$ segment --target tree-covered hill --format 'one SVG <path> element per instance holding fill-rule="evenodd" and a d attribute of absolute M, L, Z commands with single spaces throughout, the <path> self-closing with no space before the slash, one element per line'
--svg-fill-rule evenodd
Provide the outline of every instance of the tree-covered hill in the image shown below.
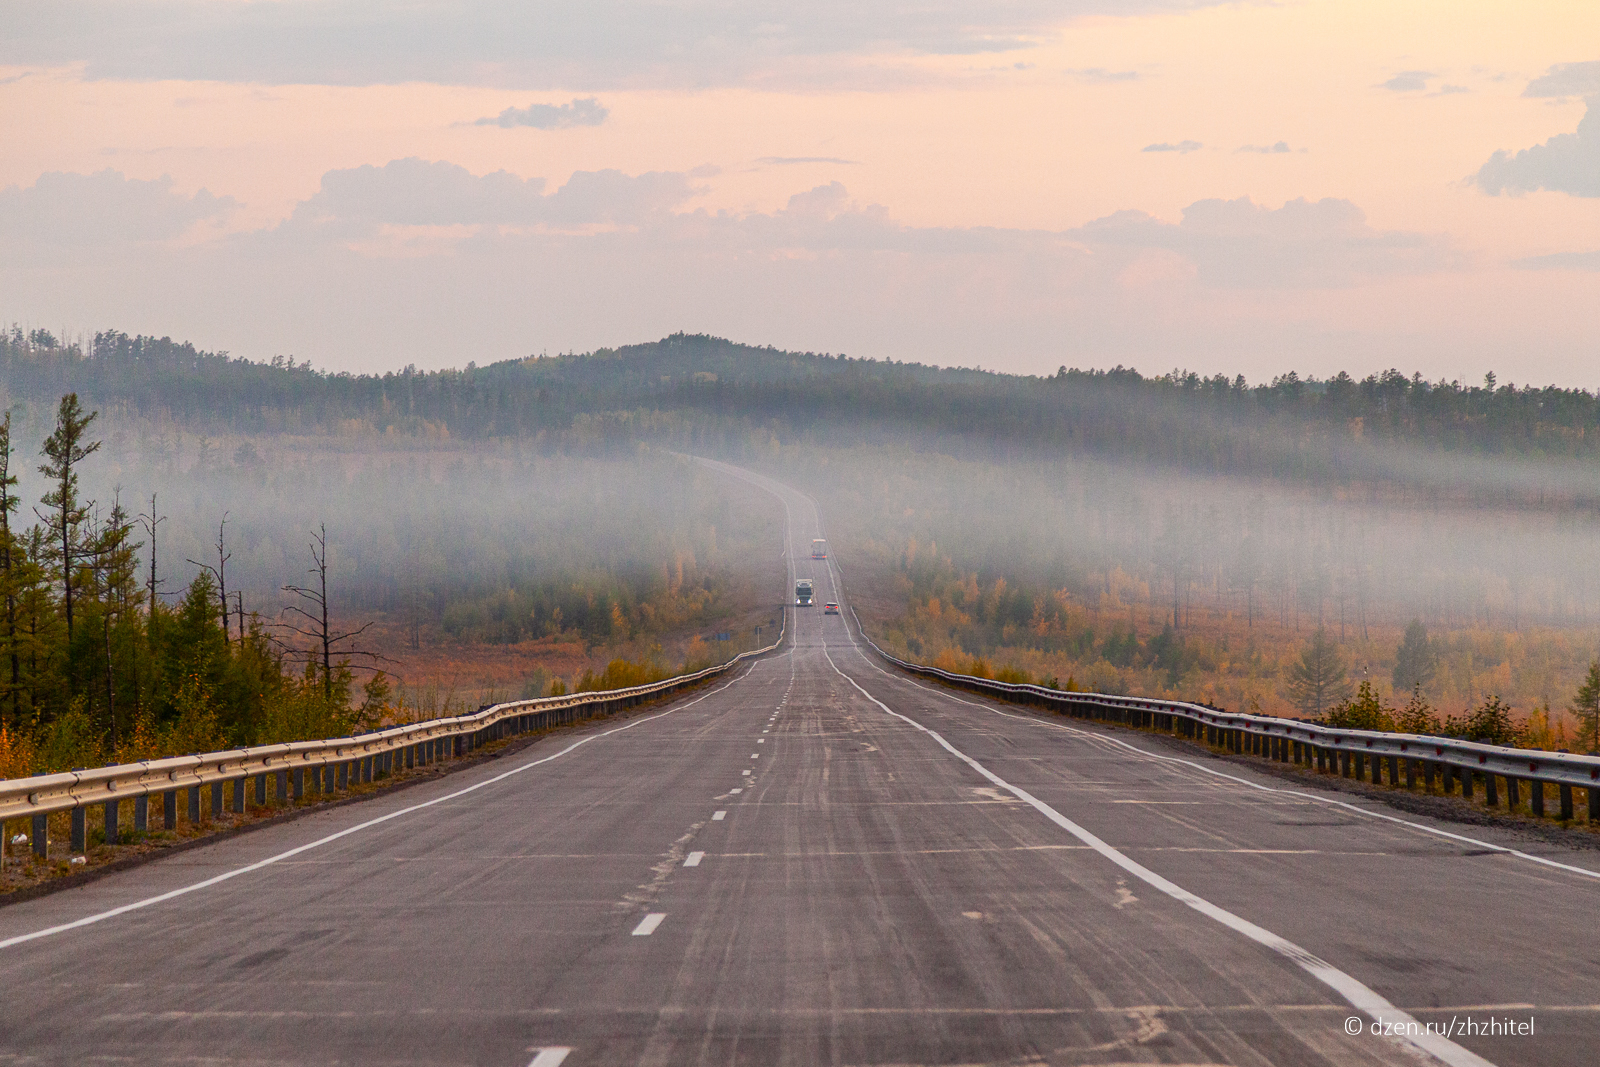
<path fill-rule="evenodd" d="M 1177 371 L 1152 377 L 1121 367 L 1106 371 L 1066 369 L 1042 378 L 780 350 L 679 333 L 649 344 L 430 372 L 408 368 L 380 375 L 329 373 L 285 359 L 257 363 L 170 340 L 104 331 L 84 347 L 15 329 L 0 340 L 0 382 L 13 398 L 48 401 L 73 390 L 100 408 L 246 432 L 314 432 L 353 424 L 375 432 L 475 439 L 595 433 L 595 416 L 651 412 L 768 426 L 791 437 L 814 433 L 866 435 L 885 430 L 964 437 L 979 445 L 1109 453 L 1195 469 L 1319 480 L 1383 475 L 1371 445 L 1401 444 L 1437 454 L 1588 458 L 1600 451 L 1600 395 L 1581 389 L 1447 381 L 1431 382 L 1392 370 L 1362 378 L 1303 379 L 1291 371 L 1265 384 Z"/>

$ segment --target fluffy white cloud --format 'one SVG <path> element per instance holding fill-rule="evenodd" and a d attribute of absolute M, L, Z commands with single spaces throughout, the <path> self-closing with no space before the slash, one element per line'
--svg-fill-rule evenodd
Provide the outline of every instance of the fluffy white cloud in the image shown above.
<path fill-rule="evenodd" d="M 239 205 L 230 197 L 217 197 L 203 189 L 189 197 L 173 191 L 173 179 L 139 180 L 126 178 L 122 173 L 109 169 L 92 174 L 51 172 L 41 175 L 30 187 L 13 186 L 0 190 L 0 245 L 13 249 L 58 250 L 91 246 L 105 247 L 129 243 L 163 241 L 178 237 L 198 222 L 222 219 Z"/>
<path fill-rule="evenodd" d="M 1162 250 L 1174 253 L 1193 266 L 1200 283 L 1221 288 L 1320 288 L 1348 286 L 1371 277 L 1436 270 L 1451 264 L 1451 255 L 1439 242 L 1419 234 L 1373 230 L 1356 204 L 1341 199 L 1293 200 L 1274 210 L 1242 197 L 1236 200 L 1207 199 L 1188 206 L 1179 224 L 1165 223 L 1142 212 L 1125 211 L 1090 223 L 1070 234 L 1077 240 L 1106 251 Z"/>
<path fill-rule="evenodd" d="M 1403 71 L 1382 82 L 1378 87 L 1397 92 L 1420 92 L 1426 90 L 1428 80 L 1436 76 L 1432 73 L 1425 71 Z"/>
<path fill-rule="evenodd" d="M 1344 288 L 1452 266 L 1449 251 L 1419 235 L 1376 231 L 1348 201 L 1293 202 L 1273 209 L 1245 200 L 1196 202 L 1177 223 L 1126 211 L 1068 231 L 913 226 L 899 222 L 882 206 L 858 203 L 838 181 L 803 190 L 776 211 L 725 212 L 691 208 L 699 180 L 694 173 L 579 172 L 551 192 L 543 181 L 501 172 L 477 175 L 452 163 L 407 159 L 327 173 L 320 188 L 278 226 L 208 242 L 172 241 L 81 250 L 65 273 L 14 260 L 0 263 L 0 291 L 32 319 L 181 333 L 251 356 L 289 352 L 345 367 L 461 362 L 536 350 L 619 343 L 686 328 L 804 347 L 999 366 L 1053 368 L 1066 361 L 1183 362 L 1198 352 L 1305 346 L 1307 327 L 1284 322 Z M 172 235 L 179 227 L 170 222 L 141 232 Z"/>
<path fill-rule="evenodd" d="M 1474 179 L 1479 188 L 1492 195 L 1527 192 L 1542 189 L 1586 197 L 1600 196 L 1600 96 L 1590 100 L 1588 108 L 1575 133 L 1557 135 L 1538 145 L 1517 151 L 1514 155 L 1504 150 L 1497 151 L 1478 171 Z"/>
<path fill-rule="evenodd" d="M 1589 61 L 1554 65 L 1543 75 L 1531 81 L 1524 91 L 1523 96 L 1538 98 L 1587 97 L 1600 95 L 1600 61 Z"/>
<path fill-rule="evenodd" d="M 496 116 L 479 118 L 475 125 L 495 125 L 504 128 L 527 127 L 546 130 L 601 125 L 609 115 L 609 110 L 601 105 L 595 97 L 576 99 L 564 105 L 532 104 L 525 108 L 508 107 Z"/>
<path fill-rule="evenodd" d="M 768 77 L 788 59 L 910 53 L 955 55 L 1020 49 L 1044 39 L 1075 18 L 1190 9 L 1222 0 L 928 0 L 916 4 L 862 3 L 857 0 L 744 0 L 584 0 L 414 0 L 403 5 L 377 0 L 242 0 L 226 3 L 198 0 L 0 0 L 0 63 L 23 65 L 85 63 L 90 77 L 195 79 L 270 83 L 372 84 L 417 81 L 521 88 L 724 83 Z"/>
<path fill-rule="evenodd" d="M 505 226 L 634 224 L 685 203 L 700 191 L 688 173 L 651 172 L 631 177 L 615 170 L 575 173 L 555 192 L 546 195 L 544 178 L 524 179 L 503 170 L 479 176 L 456 164 L 407 157 L 379 167 L 368 165 L 325 173 L 318 193 L 299 204 L 283 228 L 295 232 L 314 227 L 334 236 L 371 233 L 379 226 Z"/>

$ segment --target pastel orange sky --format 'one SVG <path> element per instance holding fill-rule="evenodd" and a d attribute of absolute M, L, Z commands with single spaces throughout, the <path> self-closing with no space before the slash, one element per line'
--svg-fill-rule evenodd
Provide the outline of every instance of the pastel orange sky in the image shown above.
<path fill-rule="evenodd" d="M 365 0 L 72 0 L 46 6 L 1 0 L 0 111 L 8 136 L 0 176 L 0 318 L 72 333 L 109 328 L 179 336 L 257 359 L 288 352 L 335 370 L 447 365 L 648 340 L 678 329 L 794 348 L 1032 372 L 1067 364 L 1271 375 L 1417 369 L 1430 376 L 1600 385 L 1600 4 L 1489 2 L 1212 4 L 1159 0 L 894 5 L 759 3 L 734 16 L 719 5 L 609 2 L 575 12 L 551 3 L 386 5 Z"/>

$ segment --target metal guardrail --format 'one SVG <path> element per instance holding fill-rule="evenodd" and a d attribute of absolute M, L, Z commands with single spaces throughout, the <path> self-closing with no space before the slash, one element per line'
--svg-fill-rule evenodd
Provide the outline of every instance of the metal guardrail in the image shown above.
<path fill-rule="evenodd" d="M 175 829 L 178 791 L 187 791 L 189 822 L 201 821 L 201 787 L 211 785 L 211 814 L 223 812 L 224 784 L 233 783 L 232 810 L 245 810 L 247 783 L 254 778 L 255 804 L 266 805 L 270 776 L 276 804 L 301 800 L 307 791 L 329 793 L 396 771 L 456 758 L 494 740 L 608 714 L 695 684 L 731 670 L 744 661 L 776 650 L 783 642 L 787 627 L 787 612 L 777 638 L 767 646 L 738 654 L 726 663 L 643 686 L 502 703 L 473 714 L 432 720 L 349 737 L 275 744 L 0 781 L 0 821 L 32 816 L 34 854 L 44 857 L 49 814 L 73 811 L 71 852 L 84 852 L 84 810 L 94 804 L 104 804 L 106 841 L 119 840 L 120 804 L 132 799 L 135 832 L 147 830 L 149 797 L 160 795 L 165 828 Z"/>
<path fill-rule="evenodd" d="M 1415 788 L 1419 775 L 1428 789 L 1440 778 L 1446 793 L 1458 786 L 1468 799 L 1481 782 L 1488 805 L 1499 805 L 1499 778 L 1504 780 L 1508 808 L 1516 809 L 1526 786 L 1528 807 L 1535 816 L 1545 816 L 1545 785 L 1556 786 L 1560 819 L 1574 818 L 1574 788 L 1586 790 L 1589 821 L 1600 822 L 1600 757 L 1538 750 L 1527 750 L 1431 736 L 1336 728 L 1293 720 L 1220 711 L 1189 703 L 1088 693 L 1071 693 L 1040 686 L 999 682 L 903 661 L 880 648 L 866 634 L 857 615 L 856 629 L 879 657 L 906 671 L 1011 701 L 1048 707 L 1069 715 L 1164 731 L 1224 748 L 1229 752 L 1255 755 L 1383 784 Z"/>

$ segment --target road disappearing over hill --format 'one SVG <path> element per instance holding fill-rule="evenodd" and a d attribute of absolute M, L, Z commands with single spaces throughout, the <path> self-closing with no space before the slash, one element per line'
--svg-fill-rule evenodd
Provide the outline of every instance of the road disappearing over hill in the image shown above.
<path fill-rule="evenodd" d="M 0 1063 L 568 1064 L 1584 1064 L 1600 1045 L 1600 965 L 1593 948 L 1600 879 L 1541 866 L 1432 832 L 1450 825 L 1368 817 L 1361 801 L 1314 791 L 1144 735 L 1087 726 L 941 689 L 888 670 L 856 635 L 836 560 L 810 560 L 811 539 L 827 536 L 808 497 L 746 471 L 711 465 L 785 501 L 791 575 L 815 580 L 817 607 L 793 609 L 787 645 L 725 682 L 637 715 L 594 723 L 424 785 L 217 843 L 50 896 L 0 908 Z M 1564 863 L 1600 870 L 1600 853 L 1560 852 Z M 1524 851 L 1560 851 L 1502 835 Z"/>

